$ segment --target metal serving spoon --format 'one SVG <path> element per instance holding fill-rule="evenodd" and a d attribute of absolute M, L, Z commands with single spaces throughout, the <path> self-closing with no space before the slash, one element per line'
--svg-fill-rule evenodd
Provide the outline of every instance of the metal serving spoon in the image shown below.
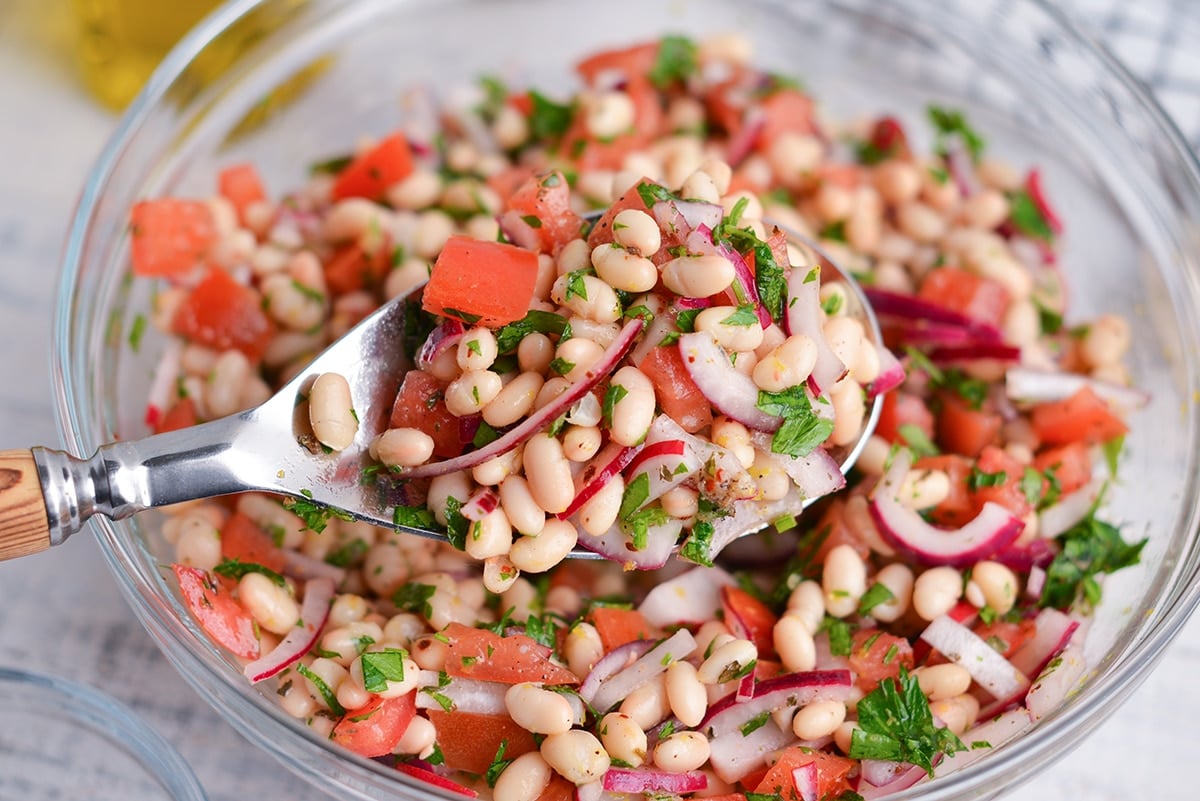
<path fill-rule="evenodd" d="M 96 513 L 120 520 L 151 508 L 246 491 L 265 491 L 330 508 L 371 523 L 445 542 L 445 533 L 393 522 L 394 497 L 375 482 L 363 482 L 364 470 L 377 463 L 367 454 L 369 443 L 387 428 L 397 389 L 412 364 L 403 345 L 410 316 L 419 305 L 419 287 L 381 307 L 340 338 L 260 407 L 184 429 L 101 446 L 90 458 L 80 459 L 65 452 L 46 448 L 0 451 L 0 560 L 31 554 L 62 543 Z M 315 378 L 324 372 L 340 372 L 350 384 L 359 429 L 351 446 L 338 453 L 315 452 L 303 443 L 313 443 L 305 399 Z M 846 282 L 868 334 L 879 342 L 877 319 L 855 281 L 802 236 L 794 239 L 808 246 L 826 277 L 837 276 Z M 877 399 L 855 444 L 837 456 L 844 472 L 850 469 L 874 426 L 880 406 Z M 765 519 L 739 535 L 744 536 L 768 527 Z M 600 558 L 581 547 L 571 557 Z"/>

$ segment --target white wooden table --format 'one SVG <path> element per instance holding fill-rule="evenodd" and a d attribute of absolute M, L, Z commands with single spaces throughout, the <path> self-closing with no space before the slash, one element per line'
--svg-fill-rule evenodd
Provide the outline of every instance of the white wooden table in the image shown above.
<path fill-rule="evenodd" d="M 84 94 L 69 62 L 69 20 L 65 0 L 1 0 L 0 11 L 0 245 L 0 448 L 59 443 L 53 422 L 48 343 L 56 268 L 66 225 L 85 172 L 116 122 Z M 304 799 L 321 796 L 243 740 L 197 697 L 165 661 L 122 601 L 93 541 L 84 533 L 62 548 L 0 566 L 0 664 L 52 672 L 97 686 L 130 705 L 181 750 L 214 800 L 252 797 Z M 1193 769 L 1200 743 L 1200 620 L 1194 620 L 1146 683 L 1083 746 L 1005 799 L 1178 800 L 1200 797 L 1194 782 L 1182 777 Z M 1140 75 L 1153 84 L 1194 145 L 1200 143 L 1200 22 L 1193 0 L 1118 3 L 1113 0 L 1072 0 L 1075 7 Z M 63 752 L 62 769 L 71 770 L 73 756 Z M 0 780 L 0 801 L 8 800 Z"/>

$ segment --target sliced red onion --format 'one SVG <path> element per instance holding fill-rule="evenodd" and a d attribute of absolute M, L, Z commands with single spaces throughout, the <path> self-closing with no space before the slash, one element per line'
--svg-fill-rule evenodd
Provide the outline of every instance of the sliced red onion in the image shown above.
<path fill-rule="evenodd" d="M 731 167 L 737 167 L 753 150 L 766 123 L 766 114 L 760 105 L 750 106 L 743 114 L 742 123 L 735 136 L 731 138 L 727 145 L 726 160 Z"/>
<path fill-rule="evenodd" d="M 1092 478 L 1089 483 L 1061 497 L 1052 505 L 1038 512 L 1038 533 L 1041 538 L 1052 539 L 1067 531 L 1077 523 L 1086 518 L 1101 496 L 1107 484 L 1106 477 L 1099 475 Z"/>
<path fill-rule="evenodd" d="M 567 422 L 573 425 L 584 426 L 596 426 L 602 421 L 603 413 L 601 402 L 594 393 L 589 392 L 574 403 L 567 414 Z"/>
<path fill-rule="evenodd" d="M 421 687 L 436 687 L 438 695 L 450 701 L 454 710 L 468 713 L 494 715 L 508 715 L 504 696 L 511 685 L 500 682 L 483 681 L 461 677 L 451 678 L 447 684 L 439 673 L 430 671 L 422 671 Z M 417 692 L 416 703 L 418 709 L 442 709 L 439 699 L 425 692 Z"/>
<path fill-rule="evenodd" d="M 793 268 L 788 277 L 784 321 L 789 335 L 806 335 L 817 345 L 817 358 L 809 380 L 810 386 L 814 386 L 814 394 L 820 394 L 826 391 L 845 375 L 847 368 L 832 350 L 825 338 L 822 327 L 823 315 L 819 293 L 819 267 L 807 272 L 802 268 Z"/>
<path fill-rule="evenodd" d="M 652 641 L 638 640 L 618 646 L 607 653 L 597 661 L 579 686 L 578 691 L 581 697 L 590 703 L 604 682 L 612 676 L 628 667 L 655 645 Z"/>
<path fill-rule="evenodd" d="M 916 321 L 892 317 L 881 316 L 881 324 L 890 337 L 904 345 L 958 345 L 972 341 L 977 338 L 969 329 L 956 325 L 923 321 Z"/>
<path fill-rule="evenodd" d="M 753 697 L 745 701 L 738 701 L 735 695 L 731 694 L 712 705 L 697 728 L 706 732 L 710 738 L 717 738 L 732 732 L 740 733 L 741 727 L 765 712 L 770 713 L 787 706 L 801 706 L 819 700 L 843 701 L 850 698 L 853 687 L 851 673 L 846 670 L 808 671 L 783 674 L 757 683 Z"/>
<path fill-rule="evenodd" d="M 1031 199 L 1043 217 L 1053 233 L 1057 235 L 1063 232 L 1063 224 L 1061 219 L 1051 206 L 1042 187 L 1040 172 L 1037 168 L 1031 168 L 1027 175 L 1025 183 L 1025 188 Z"/>
<path fill-rule="evenodd" d="M 710 308 L 713 304 L 712 298 L 702 298 L 677 297 L 673 302 L 676 307 L 682 310 L 692 310 Z"/>
<path fill-rule="evenodd" d="M 772 453 L 771 448 L 771 437 L 761 432 L 754 432 L 751 436 L 752 443 L 760 450 L 771 457 L 774 461 L 791 479 L 805 500 L 814 500 L 841 489 L 846 486 L 846 480 L 841 468 L 829 452 L 822 448 L 817 448 L 805 457 L 793 457 L 787 454 Z"/>
<path fill-rule="evenodd" d="M 926 355 L 933 364 L 944 365 L 965 361 L 984 360 L 992 360 L 1016 364 L 1020 360 L 1021 352 L 1019 347 L 1003 343 L 981 340 L 960 344 L 935 346 L 928 351 Z"/>
<path fill-rule="evenodd" d="M 980 191 L 980 183 L 970 153 L 963 147 L 959 145 L 953 145 L 947 149 L 946 157 L 947 171 L 955 182 L 963 198 L 968 198 Z"/>
<path fill-rule="evenodd" d="M 1029 688 L 1029 679 L 990 645 L 967 627 L 942 614 L 930 622 L 920 635 L 921 639 L 940 652 L 950 661 L 958 664 L 967 670 L 975 681 L 997 699 L 1017 698 Z"/>
<path fill-rule="evenodd" d="M 880 370 L 877 376 L 865 387 L 867 400 L 871 401 L 876 397 L 900 386 L 906 380 L 906 372 L 903 365 L 896 357 L 889 348 L 883 345 L 875 345 L 879 358 Z"/>
<path fill-rule="evenodd" d="M 666 305 L 659 296 L 652 293 L 644 296 L 640 299 L 640 305 L 646 306 L 654 316 L 646 327 L 645 334 L 632 350 L 629 355 L 629 362 L 636 366 L 640 365 L 653 349 L 660 346 L 668 335 L 677 332 L 676 317 L 677 313 L 675 307 Z"/>
<path fill-rule="evenodd" d="M 913 786 L 925 778 L 927 774 L 923 768 L 913 765 L 909 765 L 902 771 L 898 773 L 888 782 L 882 785 L 874 785 L 862 779 L 855 790 L 864 800 L 883 798 Z"/>
<path fill-rule="evenodd" d="M 466 330 L 464 323 L 459 320 L 451 318 L 446 318 L 430 332 L 418 351 L 416 359 L 416 365 L 418 369 L 426 370 L 433 364 L 437 357 L 450 348 L 457 346 Z"/>
<path fill-rule="evenodd" d="M 715 618 L 716 614 L 721 608 L 721 587 L 734 586 L 736 582 L 731 575 L 719 567 L 707 568 L 695 567 L 657 584 L 648 593 L 637 608 L 649 624 L 664 628 L 678 625 L 699 624 Z"/>
<path fill-rule="evenodd" d="M 879 317 L 897 317 L 908 320 L 942 324 L 966 329 L 982 340 L 1002 341 L 1002 334 L 995 326 L 975 320 L 961 313 L 925 300 L 916 296 L 873 287 L 865 286 L 862 290 L 868 301 Z"/>
<path fill-rule="evenodd" d="M 1024 523 L 1004 507 L 989 500 L 974 519 L 957 530 L 940 529 L 927 522 L 914 510 L 901 503 L 897 496 L 913 459 L 908 449 L 901 449 L 893 455 L 892 464 L 872 493 L 869 508 L 878 529 L 885 541 L 896 550 L 923 564 L 965 566 L 989 557 L 1012 543 L 1022 531 Z"/>
<path fill-rule="evenodd" d="M 680 629 L 668 638 L 654 646 L 632 664 L 604 680 L 590 698 L 584 697 L 597 712 L 603 713 L 634 691 L 665 671 L 670 664 L 684 659 L 696 650 L 697 643 L 688 630 Z"/>
<path fill-rule="evenodd" d="M 183 341 L 173 337 L 168 340 L 163 353 L 155 367 L 148 395 L 147 405 L 144 419 L 147 426 L 153 429 L 158 425 L 162 417 L 170 406 L 181 370 L 181 360 L 183 349 Z"/>
<path fill-rule="evenodd" d="M 1066 614 L 1054 608 L 1045 608 L 1040 611 L 1035 619 L 1035 634 L 1013 654 L 1010 660 L 1014 666 L 1032 680 L 1037 678 L 1051 661 L 1069 645 L 1073 636 L 1080 626 L 1079 622 Z"/>
<path fill-rule="evenodd" d="M 472 494 L 468 500 L 461 508 L 461 513 L 467 520 L 479 521 L 496 509 L 499 503 L 499 499 L 495 491 L 488 487 L 481 487 Z"/>
<path fill-rule="evenodd" d="M 877 759 L 863 759 L 860 763 L 860 775 L 863 780 L 878 788 L 883 787 L 890 784 L 912 767 L 911 763 Z"/>
<path fill-rule="evenodd" d="M 758 388 L 749 376 L 737 370 L 730 361 L 726 352 L 708 332 L 693 332 L 680 335 L 678 345 L 685 367 L 702 394 L 720 412 L 750 428 L 763 431 L 774 431 L 781 425 L 781 418 L 765 413 L 757 407 Z"/>
<path fill-rule="evenodd" d="M 793 769 L 791 777 L 796 793 L 801 801 L 819 801 L 819 770 L 816 762 L 814 761 Z"/>
<path fill-rule="evenodd" d="M 279 552 L 282 557 L 286 574 L 304 580 L 319 578 L 326 578 L 334 582 L 335 586 L 340 586 L 346 575 L 345 569 L 311 557 L 299 551 L 280 548 Z"/>
<path fill-rule="evenodd" d="M 580 528 L 578 532 L 578 545 L 629 569 L 650 570 L 659 568 L 667 563 L 677 544 L 683 525 L 681 520 L 670 518 L 663 524 L 648 526 L 645 547 L 635 550 L 630 536 L 619 524 L 615 524 L 603 535 L 594 535 Z"/>
<path fill-rule="evenodd" d="M 273 677 L 296 662 L 315 645 L 328 618 L 330 608 L 335 592 L 334 582 L 328 578 L 313 578 L 305 583 L 304 597 L 301 605 L 299 625 L 292 628 L 278 645 L 267 654 L 251 662 L 244 667 L 244 675 L 254 684 Z"/>
<path fill-rule="evenodd" d="M 749 700 L 753 698 L 755 685 L 755 677 L 753 671 L 738 681 L 734 696 L 736 701 L 740 702 Z"/>
<path fill-rule="evenodd" d="M 763 726 L 745 735 L 739 729 L 710 741 L 710 765 L 718 777 L 725 782 L 734 783 L 744 778 L 763 765 L 769 755 L 796 742 L 796 736 L 791 732 L 782 730 L 769 718 Z"/>
<path fill-rule="evenodd" d="M 1036 722 L 1059 708 L 1069 694 L 1080 687 L 1088 672 L 1087 664 L 1080 646 L 1072 644 L 1066 647 L 1037 679 L 1026 695 L 1026 704 L 1030 717 Z"/>
<path fill-rule="evenodd" d="M 1025 593 L 1026 597 L 1035 600 L 1040 598 L 1043 592 L 1047 578 L 1047 571 L 1043 567 L 1036 565 L 1032 565 L 1029 570 L 1025 586 Z"/>
<path fill-rule="evenodd" d="M 672 772 L 650 767 L 633 768 L 622 768 L 612 767 L 604 775 L 602 781 L 604 790 L 614 793 L 682 794 L 706 789 L 708 782 L 706 774 L 697 770 Z"/>
<path fill-rule="evenodd" d="M 799 516 L 815 499 L 804 499 L 797 487 L 790 487 L 784 498 L 773 501 L 741 500 L 732 503 L 732 513 L 711 521 L 713 528 L 711 548 L 711 555 L 718 554 L 734 541 L 749 532 L 760 530 L 783 518 Z"/>
<path fill-rule="evenodd" d="M 541 250 L 541 236 L 539 230 L 531 225 L 520 211 L 515 209 L 510 209 L 499 214 L 496 218 L 500 231 L 508 241 L 518 246 L 536 253 Z"/>
<path fill-rule="evenodd" d="M 1015 570 L 1023 572 L 1046 566 L 1052 562 L 1058 551 L 1049 539 L 1038 538 L 1021 545 L 1014 543 L 996 552 L 991 558 Z"/>
<path fill-rule="evenodd" d="M 680 485 L 701 468 L 701 463 L 697 455 L 681 439 L 661 439 L 651 442 L 648 434 L 647 441 L 631 462 L 625 471 L 627 484 L 637 479 L 639 474 L 645 474 L 648 479 L 649 491 L 642 507 L 656 501 L 670 490 Z"/>
<path fill-rule="evenodd" d="M 935 766 L 935 777 L 942 777 L 975 762 L 1031 729 L 1034 723 L 1026 709 L 1020 708 L 1004 712 L 969 729 L 959 737 L 968 748 L 945 757 Z M 972 743 L 987 743 L 990 747 L 977 746 L 972 748 Z"/>
<path fill-rule="evenodd" d="M 1005 378 L 1005 390 L 1008 397 L 1017 402 L 1030 403 L 1065 400 L 1086 387 L 1090 388 L 1101 398 L 1126 410 L 1143 408 L 1150 400 L 1149 394 L 1142 390 L 1074 373 L 1050 371 L 1018 366 L 1008 369 Z"/>
<path fill-rule="evenodd" d="M 625 446 L 610 441 L 584 468 L 576 478 L 576 495 L 566 509 L 556 516 L 560 519 L 567 519 L 574 514 L 601 489 L 626 468 L 643 446 Z"/>
<path fill-rule="evenodd" d="M 849 660 L 847 655 L 833 654 L 828 632 L 820 631 L 814 637 L 814 648 L 816 656 L 814 669 L 822 671 L 849 670 Z"/>
<path fill-rule="evenodd" d="M 500 437 L 483 447 L 460 456 L 407 469 L 400 474 L 401 480 L 436 476 L 467 469 L 510 450 L 544 428 L 567 410 L 612 371 L 631 346 L 644 324 L 640 318 L 632 318 L 626 323 L 617 337 L 594 366 L 582 379 L 571 385 L 568 389 Z"/>
<path fill-rule="evenodd" d="M 731 289 L 739 305 L 746 304 L 753 306 L 759 321 L 764 329 L 772 325 L 771 315 L 763 305 L 758 294 L 754 272 L 741 254 L 730 246 L 723 243 L 717 246 L 717 252 L 724 257 L 734 266 L 735 276 L 734 283 Z"/>
<path fill-rule="evenodd" d="M 453 793 L 471 798 L 478 798 L 478 792 L 435 772 L 408 762 L 398 761 L 395 764 L 396 770 L 431 785 Z"/>
<path fill-rule="evenodd" d="M 650 211 L 663 230 L 672 233 L 677 233 L 685 237 L 702 226 L 711 232 L 723 220 L 724 210 L 720 205 L 696 200 L 669 200 L 656 202 Z"/>

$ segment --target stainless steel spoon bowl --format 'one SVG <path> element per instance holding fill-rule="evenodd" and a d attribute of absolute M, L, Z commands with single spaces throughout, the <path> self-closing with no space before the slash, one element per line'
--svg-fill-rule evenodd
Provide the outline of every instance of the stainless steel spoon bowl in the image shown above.
<path fill-rule="evenodd" d="M 368 454 L 369 443 L 386 429 L 398 388 L 411 365 L 406 344 L 422 286 L 376 310 L 321 354 L 265 403 L 246 411 L 184 429 L 105 445 L 87 459 L 47 448 L 0 451 L 0 560 L 31 554 L 62 543 L 96 513 L 120 520 L 151 508 L 246 491 L 269 492 L 330 509 L 342 515 L 427 538 L 446 540 L 445 532 L 395 523 L 392 512 L 400 502 L 396 482 L 364 480 L 377 464 Z M 338 453 L 315 448 L 306 408 L 308 389 L 319 374 L 337 371 L 349 381 L 359 428 L 352 445 Z M 877 320 L 856 282 L 807 239 L 793 233 L 795 240 L 811 252 L 827 281 L 836 275 L 852 289 L 853 309 L 876 342 L 881 338 Z M 881 401 L 876 397 L 857 442 L 836 455 L 844 473 L 853 465 L 877 421 Z M 596 553 L 577 547 L 572 558 L 599 558 Z M 770 521 L 764 520 L 741 533 L 741 537 L 765 529 Z"/>

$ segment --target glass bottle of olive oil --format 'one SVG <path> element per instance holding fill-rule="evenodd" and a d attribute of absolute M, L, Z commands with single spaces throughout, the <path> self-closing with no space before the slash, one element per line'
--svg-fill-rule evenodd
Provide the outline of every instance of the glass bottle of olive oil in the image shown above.
<path fill-rule="evenodd" d="M 80 39 L 77 48 L 79 64 L 85 84 L 103 103 L 117 110 L 123 109 L 139 91 L 153 70 L 174 44 L 201 19 L 220 4 L 220 0 L 72 0 L 80 32 Z"/>

